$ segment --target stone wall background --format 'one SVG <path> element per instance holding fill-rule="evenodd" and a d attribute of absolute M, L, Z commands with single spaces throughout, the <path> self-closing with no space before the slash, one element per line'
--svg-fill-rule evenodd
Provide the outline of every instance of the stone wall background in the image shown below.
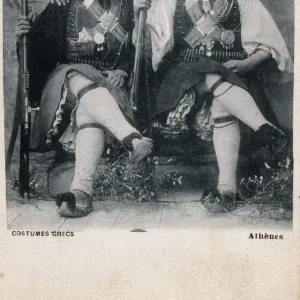
<path fill-rule="evenodd" d="M 6 147 L 8 142 L 10 134 L 15 104 L 15 100 L 17 80 L 17 60 L 15 51 L 16 37 L 15 39 L 14 29 L 17 17 L 20 12 L 20 0 L 3 0 L 4 10 L 3 22 L 4 36 L 3 42 L 4 68 L 4 98 L 5 120 L 5 133 Z M 287 44 L 291 54 L 294 58 L 294 0 L 261 0 L 273 16 L 279 27 Z M 280 122 L 283 127 L 291 129 L 292 127 L 293 93 L 293 82 L 285 85 L 275 85 L 268 87 L 267 93 L 268 93 L 271 99 L 271 103 Z M 34 12 L 38 14 L 50 0 L 29 0 L 29 4 L 33 7 Z"/>

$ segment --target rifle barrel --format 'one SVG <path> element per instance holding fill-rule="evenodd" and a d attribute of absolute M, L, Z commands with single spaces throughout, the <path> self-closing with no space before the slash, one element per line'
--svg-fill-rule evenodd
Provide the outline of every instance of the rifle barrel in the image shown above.
<path fill-rule="evenodd" d="M 137 33 L 136 48 L 134 65 L 133 76 L 133 80 L 130 95 L 130 102 L 133 109 L 136 110 L 136 105 L 138 101 L 138 99 L 140 87 L 139 81 L 141 77 L 143 60 L 144 56 L 144 43 L 145 31 L 147 15 L 147 11 L 143 8 L 140 12 L 139 16 L 139 20 L 138 24 Z"/>
<path fill-rule="evenodd" d="M 22 38 L 22 42 L 21 40 L 22 45 L 23 57 L 26 58 L 27 58 L 28 50 L 28 39 L 26 34 L 25 33 L 23 37 Z M 22 9 L 22 15 L 27 17 L 28 19 L 28 0 L 22 0 L 22 6 L 21 11 Z M 27 59 L 24 59 L 23 62 L 23 67 L 24 71 L 27 71 Z"/>
<path fill-rule="evenodd" d="M 29 201 L 29 183 L 30 179 L 29 168 L 29 156 L 30 134 L 30 116 L 29 97 L 28 93 L 29 87 L 29 75 L 27 59 L 28 59 L 28 38 L 26 34 L 22 38 L 19 49 L 20 53 L 19 58 L 19 68 L 20 88 L 21 111 L 20 138 L 20 151 L 19 174 L 19 193 L 25 200 Z M 22 6 L 21 10 L 22 14 L 28 18 L 28 0 L 22 0 Z"/>

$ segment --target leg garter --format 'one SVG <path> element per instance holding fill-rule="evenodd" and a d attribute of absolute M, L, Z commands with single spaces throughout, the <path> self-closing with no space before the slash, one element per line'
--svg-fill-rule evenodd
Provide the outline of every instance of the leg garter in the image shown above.
<path fill-rule="evenodd" d="M 215 128 L 220 128 L 228 126 L 237 121 L 237 119 L 233 116 L 227 116 L 225 117 L 221 117 L 217 118 L 214 120 L 215 126 Z M 228 124 L 221 126 L 223 125 L 220 125 L 225 123 L 229 123 Z"/>
<path fill-rule="evenodd" d="M 84 95 L 90 91 L 99 87 L 98 84 L 94 83 L 91 83 L 93 84 L 88 85 L 80 90 L 77 95 L 78 100 L 80 100 Z"/>
<path fill-rule="evenodd" d="M 223 78 L 220 78 L 220 79 L 216 81 L 213 85 L 210 90 L 211 92 L 214 96 L 214 97 L 218 97 L 224 94 L 230 89 L 234 86 L 233 85 L 232 83 L 225 91 L 218 95 L 214 95 L 214 93 L 219 86 L 226 82 Z"/>
<path fill-rule="evenodd" d="M 103 125 L 96 123 L 86 123 L 88 124 L 81 125 L 79 128 L 79 130 L 82 130 L 88 128 L 96 128 L 100 129 L 105 130 L 105 127 Z"/>

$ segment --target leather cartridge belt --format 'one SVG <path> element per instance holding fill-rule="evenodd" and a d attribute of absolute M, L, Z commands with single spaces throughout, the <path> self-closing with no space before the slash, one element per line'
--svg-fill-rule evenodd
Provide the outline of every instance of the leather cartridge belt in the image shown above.
<path fill-rule="evenodd" d="M 101 71 L 101 70 L 106 69 L 112 69 L 114 66 L 113 62 L 101 61 L 102 62 L 88 58 L 82 58 L 69 55 L 68 54 L 66 61 L 66 63 L 71 64 L 87 64 L 92 66 Z"/>
<path fill-rule="evenodd" d="M 199 48 L 193 49 L 189 48 L 189 49 L 182 50 L 179 52 L 179 56 L 178 56 L 181 60 L 189 62 L 196 62 L 201 58 L 205 57 L 219 62 L 222 63 L 226 62 L 230 60 L 243 60 L 247 58 L 247 54 L 245 52 L 218 50 L 212 51 L 212 55 L 209 57 Z"/>

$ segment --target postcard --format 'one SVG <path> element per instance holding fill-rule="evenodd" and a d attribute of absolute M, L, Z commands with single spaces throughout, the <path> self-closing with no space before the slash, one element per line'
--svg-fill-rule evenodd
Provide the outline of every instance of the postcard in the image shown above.
<path fill-rule="evenodd" d="M 258 299 L 300 299 L 299 281 L 299 155 L 298 142 L 299 114 L 297 74 L 299 29 L 299 4 L 291 0 L 4 0 L 2 4 L 3 71 L 1 113 L 1 184 L 0 293 L 2 299 Z"/>

